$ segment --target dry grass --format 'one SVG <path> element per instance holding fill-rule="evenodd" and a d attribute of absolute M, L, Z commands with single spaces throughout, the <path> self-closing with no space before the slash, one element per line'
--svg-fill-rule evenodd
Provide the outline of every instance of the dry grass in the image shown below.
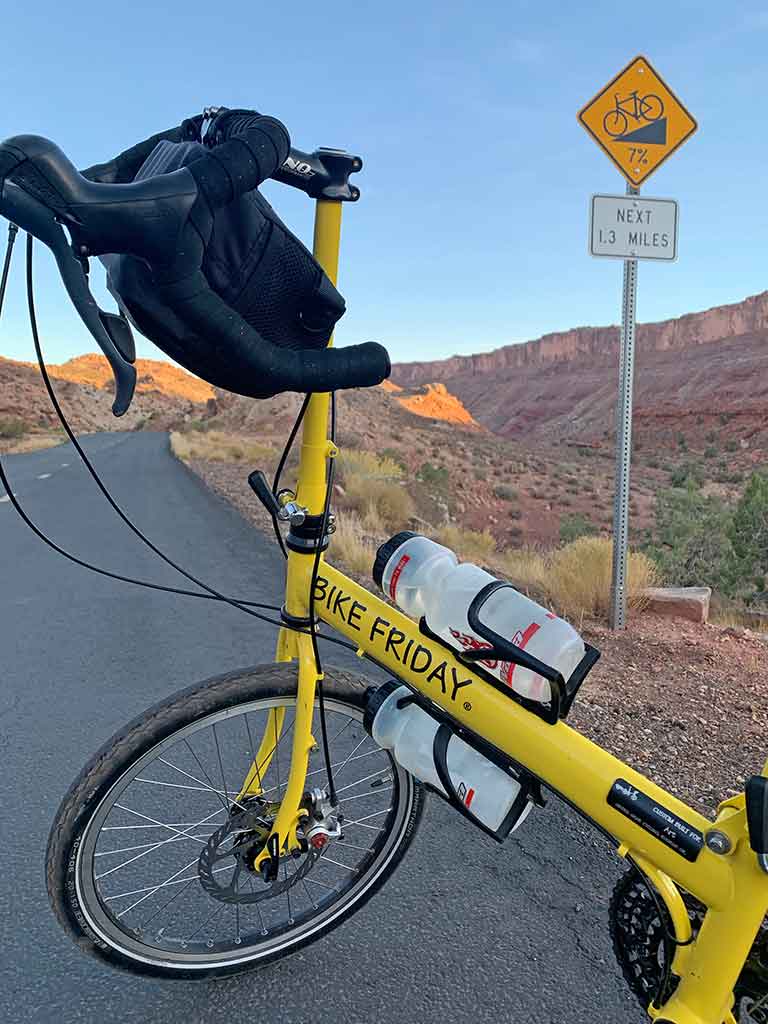
<path fill-rule="evenodd" d="M 341 479 L 345 481 L 353 479 L 394 480 L 401 480 L 404 475 L 403 467 L 392 459 L 388 457 L 380 457 L 369 451 L 350 449 L 341 449 L 337 461 L 337 468 Z"/>
<path fill-rule="evenodd" d="M 342 512 L 337 517 L 337 527 L 332 539 L 332 552 L 334 560 L 342 563 L 349 571 L 359 574 L 370 574 L 376 554 L 376 544 L 367 536 L 363 524 L 358 516 L 351 512 Z"/>
<path fill-rule="evenodd" d="M 556 551 L 550 556 L 548 585 L 553 602 L 564 615 L 572 617 L 601 617 L 607 614 L 610 602 L 612 569 L 612 541 L 608 538 L 583 537 Z M 628 560 L 628 607 L 639 610 L 645 603 L 644 590 L 659 584 L 660 576 L 658 568 L 646 555 L 636 552 L 630 552 Z"/>
<path fill-rule="evenodd" d="M 50 448 L 64 444 L 67 440 L 63 433 L 53 434 L 28 434 L 17 440 L 0 440 L 0 453 L 7 454 L 20 454 L 29 453 Z"/>
<path fill-rule="evenodd" d="M 553 551 L 545 552 L 530 548 L 511 549 L 498 553 L 491 563 L 522 592 L 541 603 L 552 607 L 565 617 L 579 623 L 585 618 L 601 618 L 607 615 L 610 603 L 612 566 L 612 541 L 608 538 L 584 537 Z M 631 609 L 640 611 L 646 603 L 645 589 L 660 585 L 660 573 L 654 562 L 639 552 L 630 552 L 628 562 L 628 604 Z"/>
<path fill-rule="evenodd" d="M 501 571 L 515 586 L 519 590 L 535 600 L 548 600 L 547 584 L 548 576 L 546 557 L 539 550 L 531 548 L 507 549 L 497 554 L 493 560 L 494 567 L 498 567 Z"/>
<path fill-rule="evenodd" d="M 354 510 L 370 523 L 372 532 L 375 525 L 379 533 L 382 529 L 395 530 L 403 528 L 414 514 L 415 508 L 413 500 L 405 489 L 396 482 L 381 479 L 352 476 L 346 479 L 344 483 L 345 492 L 340 503 L 346 508 Z"/>
<path fill-rule="evenodd" d="M 237 435 L 217 431 L 201 432 L 195 431 L 187 433 L 172 432 L 170 436 L 172 452 L 180 459 L 186 462 L 196 459 L 210 461 L 258 463 L 275 457 L 275 451 L 268 446 Z"/>
<path fill-rule="evenodd" d="M 496 551 L 496 542 L 492 535 L 486 530 L 481 532 L 462 528 L 455 525 L 448 525 L 439 530 L 436 535 L 436 540 L 456 553 L 460 560 L 475 561 L 487 563 L 491 560 Z"/>

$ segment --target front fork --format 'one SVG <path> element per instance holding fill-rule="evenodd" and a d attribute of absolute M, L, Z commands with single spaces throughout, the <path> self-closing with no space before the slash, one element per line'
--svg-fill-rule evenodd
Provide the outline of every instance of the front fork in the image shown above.
<path fill-rule="evenodd" d="M 253 862 L 257 872 L 265 862 L 274 858 L 274 853 L 285 854 L 301 849 L 303 844 L 297 831 L 309 812 L 301 804 L 305 789 L 309 756 L 316 743 L 312 731 L 314 704 L 318 684 L 323 678 L 318 672 L 311 635 L 283 627 L 278 637 L 276 662 L 298 662 L 297 692 L 290 767 L 286 787 L 267 842 Z M 325 393 L 314 393 L 309 403 L 303 425 L 296 501 L 312 516 L 321 516 L 325 505 L 327 481 L 326 460 L 336 456 L 336 448 L 328 439 L 328 419 L 330 396 Z M 342 205 L 340 200 L 318 199 L 316 206 L 313 253 L 331 280 L 336 285 L 339 259 Z M 288 550 L 285 611 L 292 619 L 308 621 L 314 552 Z M 263 791 L 262 780 L 271 763 L 284 726 L 285 708 L 270 711 L 263 736 L 238 798 L 260 795 Z"/>

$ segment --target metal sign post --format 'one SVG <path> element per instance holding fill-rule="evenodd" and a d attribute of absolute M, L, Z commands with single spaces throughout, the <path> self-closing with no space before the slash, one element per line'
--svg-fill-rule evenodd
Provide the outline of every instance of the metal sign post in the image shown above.
<path fill-rule="evenodd" d="M 620 376 L 616 418 L 616 466 L 613 535 L 613 558 L 610 627 L 614 630 L 625 629 L 628 591 L 628 542 L 637 280 L 638 259 L 673 261 L 677 254 L 678 210 L 675 200 L 637 199 L 640 185 L 697 130 L 697 123 L 645 57 L 641 56 L 634 59 L 578 113 L 580 123 L 626 178 L 626 197 L 598 195 L 592 197 L 590 221 L 590 251 L 593 256 L 624 259 L 620 359 Z"/>
<path fill-rule="evenodd" d="M 637 281 L 638 259 L 625 259 L 623 269 L 622 318 L 621 325 L 619 371 L 619 391 L 616 416 L 616 468 L 613 531 L 613 559 L 611 601 L 609 623 L 611 630 L 623 629 L 626 625 L 628 538 L 633 395 Z M 627 183 L 626 191 L 628 195 L 636 195 L 640 190 Z"/>

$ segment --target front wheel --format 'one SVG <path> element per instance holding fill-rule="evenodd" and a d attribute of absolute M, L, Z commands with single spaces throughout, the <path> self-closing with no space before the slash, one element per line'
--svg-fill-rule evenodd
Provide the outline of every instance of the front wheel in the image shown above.
<path fill-rule="evenodd" d="M 392 872 L 412 840 L 422 811 L 422 788 L 363 729 L 364 682 L 341 670 L 329 670 L 324 685 L 330 756 L 343 819 L 343 834 L 322 849 L 280 859 L 277 878 L 267 882 L 250 870 L 241 852 L 261 831 L 265 836 L 278 808 L 288 772 L 296 689 L 296 669 L 288 665 L 269 665 L 211 679 L 172 696 L 130 723 L 95 755 L 65 797 L 54 821 L 46 855 L 49 897 L 60 923 L 82 949 L 116 967 L 146 974 L 198 979 L 238 972 L 284 957 L 329 931 L 365 903 Z M 262 797 L 237 801 L 239 790 L 262 740 L 273 755 L 261 779 Z M 322 749 L 311 754 L 307 788 L 321 791 L 327 780 Z M 313 733 L 320 737 L 317 707 Z"/>

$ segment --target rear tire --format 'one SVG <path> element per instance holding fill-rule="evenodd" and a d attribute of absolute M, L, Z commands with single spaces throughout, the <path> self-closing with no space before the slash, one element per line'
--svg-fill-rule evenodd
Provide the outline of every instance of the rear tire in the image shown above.
<path fill-rule="evenodd" d="M 343 854 L 332 839 L 327 848 L 351 874 L 347 885 L 330 875 L 313 874 L 321 863 L 326 871 L 336 862 L 324 854 L 300 880 L 305 892 L 302 909 L 298 882 L 288 892 L 286 921 L 272 929 L 278 896 L 242 909 L 218 901 L 199 885 L 195 857 L 205 845 L 206 833 L 222 823 L 209 820 L 226 812 L 235 792 L 227 783 L 239 786 L 252 754 L 249 723 L 273 707 L 285 707 L 287 723 L 296 694 L 296 668 L 272 664 L 216 677 L 179 692 L 148 710 L 115 735 L 90 761 L 63 800 L 55 818 L 48 843 L 46 868 L 49 897 L 60 924 L 83 951 L 114 967 L 143 975 L 201 979 L 238 973 L 289 955 L 335 928 L 374 894 L 396 867 L 413 838 L 423 807 L 423 788 L 362 732 L 362 713 L 367 683 L 342 670 L 330 669 L 323 683 L 329 720 L 348 723 L 337 733 L 349 747 L 358 742 L 341 766 L 348 773 L 336 787 L 348 791 L 345 800 L 364 800 L 347 806 Z M 154 931 L 165 915 L 176 915 L 190 898 L 201 903 L 205 922 L 184 941 L 184 937 L 198 919 L 191 914 L 183 935 L 149 934 L 148 926 L 128 927 L 134 905 L 142 904 Z M 165 868 L 148 856 L 159 852 L 159 858 L 191 855 L 194 860 L 162 881 Z M 199 760 L 201 741 L 212 728 L 219 757 Z M 159 812 L 136 802 L 146 796 L 163 800 L 172 825 L 163 822 Z M 315 752 L 310 763 L 316 783 L 324 781 L 322 751 Z M 225 774 L 219 742 L 222 735 L 232 737 L 222 756 L 235 758 Z M 354 769 L 365 776 L 351 785 L 348 761 L 368 758 Z M 149 886 L 129 881 L 138 870 L 148 872 Z M 358 868 L 345 863 L 358 855 L 349 851 L 367 851 Z M 384 793 L 389 807 L 367 814 Z M 166 907 L 184 892 L 172 913 L 159 904 L 170 894 Z M 215 809 L 198 822 L 202 800 Z M 272 791 L 280 793 L 279 754 L 274 757 L 279 775 Z M 201 768 L 180 758 L 189 750 Z M 260 923 L 244 921 L 257 907 Z M 232 934 L 213 942 L 215 928 Z M 246 878 L 252 892 L 258 890 L 259 880 Z M 287 864 L 280 864 L 286 879 L 292 877 Z M 188 776 L 168 775 L 168 767 Z M 158 781 L 158 771 L 174 781 Z M 367 775 L 377 763 L 384 767 Z"/>

